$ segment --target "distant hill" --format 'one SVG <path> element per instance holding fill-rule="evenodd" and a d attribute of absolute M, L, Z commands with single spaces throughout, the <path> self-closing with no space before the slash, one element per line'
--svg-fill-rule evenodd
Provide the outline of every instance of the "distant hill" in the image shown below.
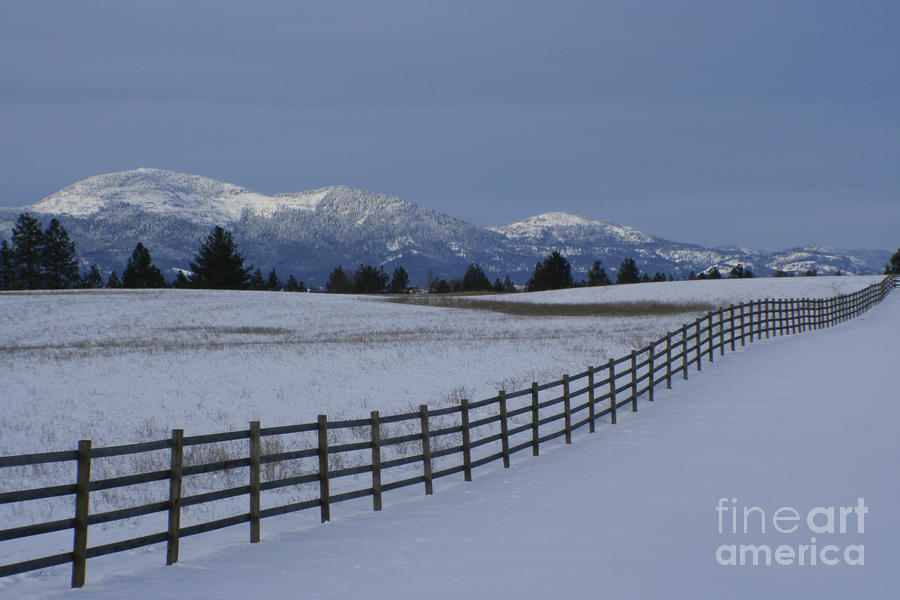
<path fill-rule="evenodd" d="M 215 224 L 230 228 L 248 260 L 265 271 L 274 268 L 284 276 L 290 273 L 312 285 L 322 285 L 337 264 L 353 270 L 360 264 L 384 265 L 387 272 L 402 264 L 414 283 L 424 283 L 428 277 L 459 278 L 469 263 L 479 263 L 491 278 L 509 276 L 520 284 L 529 277 L 535 263 L 557 249 L 571 261 L 577 279 L 598 259 L 612 276 L 624 257 L 634 257 L 643 273 L 661 272 L 679 277 L 716 266 L 723 272 L 740 263 L 762 276 L 776 269 L 797 273 L 812 268 L 823 274 L 836 272 L 868 274 L 879 273 L 891 254 L 885 250 L 839 250 L 809 246 L 770 253 L 735 247 L 709 248 L 657 238 L 635 228 L 553 211 L 499 227 L 479 227 L 396 197 L 340 186 L 305 192 L 267 196 L 242 187 L 197 175 L 143 168 L 129 171 L 94 176 L 75 183 L 34 204 L 16 209 L 0 208 L 0 237 L 8 237 L 18 213 L 28 211 L 45 222 L 54 216 L 60 219 L 78 245 L 79 255 L 86 264 L 98 264 L 103 271 L 121 270 L 138 240 L 150 249 L 156 262 L 171 279 L 176 268 L 187 268 L 201 240 Z"/>

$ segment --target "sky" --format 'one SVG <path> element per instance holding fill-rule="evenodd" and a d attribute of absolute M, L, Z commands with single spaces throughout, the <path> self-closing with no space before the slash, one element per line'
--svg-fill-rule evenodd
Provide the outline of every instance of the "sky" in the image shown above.
<path fill-rule="evenodd" d="M 900 239 L 900 3 L 867 1 L 500 2 L 496 1 L 168 2 L 4 0 L 0 7 L 0 206 L 25 206 L 88 176 L 145 166 L 201 174 L 269 194 L 306 190 L 339 184 L 390 194 L 480 225 L 498 225 L 554 210 L 634 226 L 662 238 L 708 245 L 737 244 L 773 250 L 811 243 L 842 248 L 898 248 Z"/>

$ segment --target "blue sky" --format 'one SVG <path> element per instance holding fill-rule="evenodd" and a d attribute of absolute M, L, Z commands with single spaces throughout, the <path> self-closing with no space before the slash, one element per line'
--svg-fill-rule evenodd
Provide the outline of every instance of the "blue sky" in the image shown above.
<path fill-rule="evenodd" d="M 900 7 L 897 1 L 533 2 L 228 2 L 54 2 L 5 0 L 0 6 L 0 205 L 19 206 L 35 202 L 66 185 L 91 175 L 145 166 L 202 174 L 272 194 L 343 184 L 395 195 L 477 224 L 502 224 L 553 209 L 631 225 L 665 238 L 711 245 L 734 243 L 774 249 L 812 243 L 848 248 L 896 248 L 900 243 Z"/>

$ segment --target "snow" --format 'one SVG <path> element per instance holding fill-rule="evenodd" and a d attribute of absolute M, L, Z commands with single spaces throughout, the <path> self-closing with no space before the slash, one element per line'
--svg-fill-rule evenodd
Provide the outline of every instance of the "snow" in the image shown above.
<path fill-rule="evenodd" d="M 487 296 L 479 296 L 477 300 L 486 300 L 498 302 L 529 302 L 554 304 L 565 303 L 611 303 L 648 301 L 681 303 L 707 302 L 717 306 L 725 306 L 757 299 L 824 298 L 852 292 L 880 281 L 884 276 L 828 276 L 820 277 L 758 278 L 662 282 L 577 288 L 522 294 Z"/>
<path fill-rule="evenodd" d="M 273 197 L 257 193 L 242 187 L 201 176 L 156 169 L 141 168 L 133 170 L 94 176 L 68 186 L 30 207 L 34 212 L 86 217 L 97 213 L 110 205 L 124 203 L 152 213 L 172 216 L 199 223 L 221 225 L 238 221 L 245 210 L 255 215 L 271 216 L 280 210 L 314 210 L 332 188 L 289 194 L 280 194 Z"/>
<path fill-rule="evenodd" d="M 896 571 L 900 483 L 894 475 L 900 440 L 896 435 L 900 420 L 892 374 L 900 351 L 900 294 L 894 293 L 875 309 L 835 328 L 757 342 L 720 359 L 686 382 L 677 379 L 671 392 L 659 387 L 654 405 L 642 401 L 639 413 L 621 412 L 618 425 L 599 424 L 596 434 L 578 433 L 572 445 L 546 444 L 537 459 L 519 452 L 510 470 L 490 466 L 475 471 L 475 482 L 439 480 L 433 497 L 421 497 L 421 488 L 388 493 L 384 512 L 372 513 L 366 500 L 333 507 L 333 522 L 318 526 L 314 511 L 262 521 L 263 542 L 250 546 L 245 526 L 183 540 L 179 565 L 164 568 L 164 552 L 155 547 L 88 561 L 87 586 L 80 592 L 94 598 L 242 598 L 248 596 L 322 598 L 549 598 L 697 598 L 718 597 L 889 598 L 900 594 L 900 574 Z M 716 549 L 723 544 L 810 544 L 810 531 L 805 525 L 793 534 L 718 534 L 715 508 L 722 498 L 737 498 L 739 506 L 760 506 L 770 515 L 780 507 L 854 506 L 861 497 L 868 508 L 864 533 L 816 534 L 818 546 L 864 544 L 866 565 L 729 567 L 716 564 Z M 0 580 L 0 596 L 26 599 L 71 597 L 65 570 Z M 346 304 L 378 311 L 388 306 L 365 300 L 328 298 L 336 308 Z"/>
<path fill-rule="evenodd" d="M 566 229 L 582 229 L 589 228 L 597 230 L 598 235 L 611 236 L 620 240 L 634 243 L 645 242 L 650 242 L 655 239 L 636 228 L 612 224 L 598 220 L 589 219 L 563 212 L 550 212 L 534 216 L 508 225 L 487 228 L 511 238 L 529 238 L 538 239 L 544 236 L 548 230 L 554 230 L 555 234 L 564 238 Z"/>

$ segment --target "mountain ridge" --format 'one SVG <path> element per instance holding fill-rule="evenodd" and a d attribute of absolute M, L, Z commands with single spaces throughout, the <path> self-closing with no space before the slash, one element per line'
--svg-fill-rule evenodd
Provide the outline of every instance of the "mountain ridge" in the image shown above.
<path fill-rule="evenodd" d="M 265 270 L 275 267 L 282 274 L 292 273 L 314 285 L 322 285 L 335 265 L 353 269 L 358 264 L 383 265 L 387 271 L 402 264 L 415 282 L 423 283 L 429 277 L 458 278 L 471 261 L 480 264 L 492 278 L 508 276 L 521 283 L 529 277 L 535 264 L 555 249 L 567 256 L 576 273 L 586 271 L 595 260 L 601 260 L 609 273 L 627 257 L 634 258 L 643 272 L 664 272 L 679 277 L 715 266 L 723 270 L 740 263 L 762 276 L 776 270 L 863 273 L 878 272 L 889 256 L 888 250 L 838 250 L 810 245 L 772 252 L 734 246 L 713 248 L 662 239 L 632 227 L 553 210 L 501 226 L 481 227 L 394 196 L 338 185 L 307 191 L 266 195 L 241 186 L 202 176 L 141 167 L 133 170 L 97 175 L 73 183 L 35 203 L 18 209 L 0 209 L 0 237 L 8 237 L 16 215 L 24 210 L 40 217 L 59 217 L 77 243 L 82 259 L 107 271 L 121 270 L 138 240 L 150 248 L 157 264 L 166 271 L 185 267 L 211 226 L 224 225 L 233 231 L 246 257 Z"/>

